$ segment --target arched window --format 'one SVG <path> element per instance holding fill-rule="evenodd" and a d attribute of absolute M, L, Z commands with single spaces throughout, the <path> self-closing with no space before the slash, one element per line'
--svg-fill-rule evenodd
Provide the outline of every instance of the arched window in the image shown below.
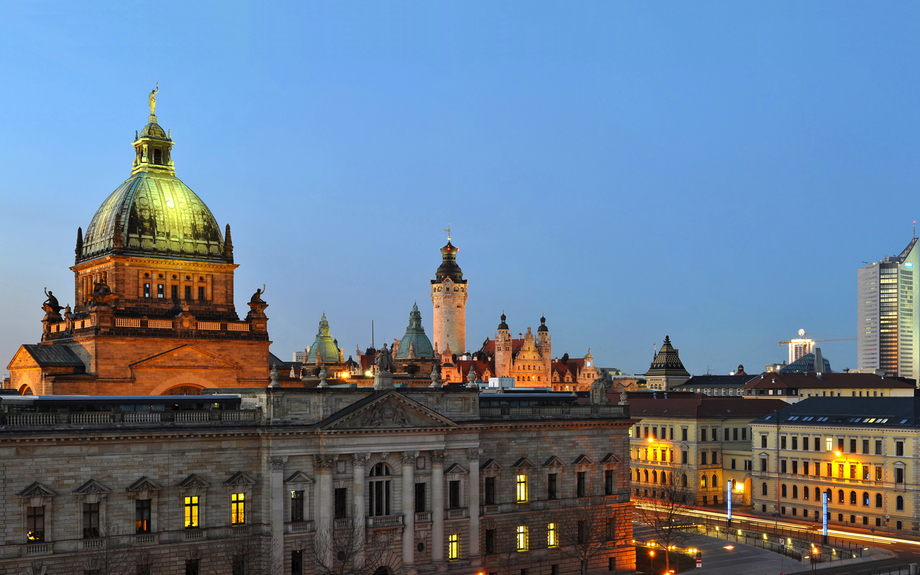
<path fill-rule="evenodd" d="M 850 494 L 850 504 L 852 505 L 856 505 L 857 503 L 857 496 L 855 491 L 851 491 Z"/>
<path fill-rule="evenodd" d="M 701 486 L 702 488 L 706 488 L 707 486 L 707 478 L 704 474 L 701 478 Z"/>
<path fill-rule="evenodd" d="M 369 506 L 369 516 L 385 516 L 390 515 L 390 472 L 389 467 L 383 462 L 375 464 L 370 473 Z"/>
<path fill-rule="evenodd" d="M 637 472 L 636 481 L 639 482 L 641 481 L 641 470 L 638 470 L 637 468 Z"/>
<path fill-rule="evenodd" d="M 714 488 L 717 488 L 718 486 L 718 478 L 716 474 L 712 475 L 712 485 L 710 485 Z"/>
<path fill-rule="evenodd" d="M 845 503 L 845 495 L 843 490 L 838 490 L 838 502 L 841 504 Z"/>
<path fill-rule="evenodd" d="M 793 485 L 792 488 L 792 497 L 793 499 L 797 499 L 798 497 L 798 487 L 797 485 Z"/>
<path fill-rule="evenodd" d="M 786 496 L 787 498 L 787 488 L 786 484 L 782 484 L 781 487 L 781 497 L 785 498 Z"/>
<path fill-rule="evenodd" d="M 687 476 L 685 473 L 681 478 L 681 483 L 682 487 L 688 487 L 688 481 Z"/>
<path fill-rule="evenodd" d="M 870 497 L 868 493 L 864 492 L 862 495 L 863 502 L 863 506 L 869 507 L 870 505 Z"/>
<path fill-rule="evenodd" d="M 903 496 L 898 495 L 896 499 L 896 510 L 901 511 L 905 510 L 904 509 L 904 501 Z"/>
<path fill-rule="evenodd" d="M 820 488 L 815 487 L 814 494 L 815 500 L 816 502 L 821 501 L 821 493 Z M 828 501 L 832 501 L 830 494 L 828 496 Z"/>
<path fill-rule="evenodd" d="M 804 500 L 808 500 L 809 498 L 810 491 L 808 487 L 807 486 L 803 486 L 802 494 Z"/>
<path fill-rule="evenodd" d="M 647 482 L 649 481 L 649 474 L 648 470 L 644 470 L 644 481 Z"/>
<path fill-rule="evenodd" d="M 768 494 L 768 487 L 766 482 L 762 483 L 762 494 L 763 496 L 767 496 Z"/>
<path fill-rule="evenodd" d="M 875 506 L 879 508 L 883 506 L 883 499 L 881 493 L 877 493 L 875 497 Z"/>
<path fill-rule="evenodd" d="M 667 485 L 669 482 L 667 478 L 668 474 L 668 473 L 663 471 L 661 475 L 661 482 L 663 485 Z"/>
<path fill-rule="evenodd" d="M 658 474 L 656 470 L 653 470 L 652 473 L 652 482 L 654 483 L 658 483 Z"/>

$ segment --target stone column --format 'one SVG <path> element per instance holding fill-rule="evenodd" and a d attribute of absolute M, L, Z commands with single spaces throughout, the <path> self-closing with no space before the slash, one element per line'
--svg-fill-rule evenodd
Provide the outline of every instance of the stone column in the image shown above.
<path fill-rule="evenodd" d="M 402 466 L 402 508 L 404 528 L 402 542 L 402 562 L 405 575 L 414 575 L 416 571 L 414 565 L 415 541 L 414 516 L 415 512 L 414 507 L 414 470 L 418 454 L 417 450 L 409 452 L 404 452 L 401 458 Z"/>
<path fill-rule="evenodd" d="M 430 455 L 432 466 L 431 478 L 432 498 L 432 529 L 431 552 L 432 561 L 437 567 L 439 571 L 446 571 L 446 565 L 444 561 L 444 550 L 445 546 L 444 535 L 444 463 L 445 453 L 441 451 L 432 451 Z"/>
<path fill-rule="evenodd" d="M 315 500 L 316 536 L 317 542 L 325 548 L 317 551 L 318 558 L 327 566 L 331 567 L 333 559 L 333 515 L 334 507 L 333 484 L 332 476 L 335 463 L 335 456 L 318 454 L 314 458 L 314 466 L 317 479 L 317 496 Z"/>
<path fill-rule="evenodd" d="M 482 451 L 480 448 L 472 448 L 468 450 L 469 474 L 469 528 L 470 538 L 469 553 L 471 561 L 471 565 L 475 567 L 480 564 L 480 514 L 479 457 Z"/>
<path fill-rule="evenodd" d="M 285 462 L 287 457 L 269 457 L 270 475 L 270 489 L 269 498 L 270 502 L 271 548 L 271 569 L 273 573 L 282 573 L 284 562 L 284 510 L 285 494 L 283 472 Z"/>
<path fill-rule="evenodd" d="M 356 550 L 355 565 L 363 565 L 365 548 L 364 549 L 366 532 L 365 505 L 366 465 L 368 454 L 364 453 L 353 454 L 353 493 L 354 497 L 353 504 L 353 522 L 354 536 L 356 544 Z"/>

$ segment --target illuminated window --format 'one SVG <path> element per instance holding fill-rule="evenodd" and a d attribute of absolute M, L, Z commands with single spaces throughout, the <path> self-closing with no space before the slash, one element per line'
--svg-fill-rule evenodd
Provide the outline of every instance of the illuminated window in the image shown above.
<path fill-rule="evenodd" d="M 145 500 L 135 500 L 135 513 L 136 533 L 150 533 L 151 504 L 151 500 L 147 499 Z"/>
<path fill-rule="evenodd" d="M 245 524 L 245 493 L 235 493 L 231 495 L 231 524 Z"/>
<path fill-rule="evenodd" d="M 304 520 L 304 491 L 299 490 L 297 491 L 291 491 L 291 522 L 299 522 Z"/>
<path fill-rule="evenodd" d="M 516 496 L 517 502 L 525 502 L 528 500 L 527 481 L 527 475 L 520 474 L 522 475 L 517 475 L 516 484 Z"/>
<path fill-rule="evenodd" d="M 529 547 L 529 535 L 527 526 L 518 526 L 516 534 L 516 548 L 518 552 L 528 551 Z"/>
<path fill-rule="evenodd" d="M 186 529 L 195 528 L 199 528 L 199 497 L 195 496 L 184 497 L 185 520 L 184 524 Z"/>
<path fill-rule="evenodd" d="M 828 452 L 833 451 L 833 440 L 830 436 L 825 439 L 825 450 Z"/>
<path fill-rule="evenodd" d="M 549 523 L 547 527 L 547 546 L 550 548 L 554 548 L 559 546 L 557 527 L 556 523 Z"/>
<path fill-rule="evenodd" d="M 460 545 L 459 534 L 450 534 L 448 540 L 448 560 L 455 560 L 459 559 L 460 555 Z"/>
<path fill-rule="evenodd" d="M 37 542 L 44 541 L 45 513 L 45 506 L 38 506 L 36 507 L 27 507 L 27 540 L 30 542 Z"/>

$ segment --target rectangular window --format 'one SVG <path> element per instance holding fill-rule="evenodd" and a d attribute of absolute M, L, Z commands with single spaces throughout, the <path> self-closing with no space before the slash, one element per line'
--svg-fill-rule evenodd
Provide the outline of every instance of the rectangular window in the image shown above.
<path fill-rule="evenodd" d="M 862 442 L 862 453 L 865 454 L 869 454 L 869 440 L 867 439 L 863 439 Z"/>
<path fill-rule="evenodd" d="M 246 567 L 246 560 L 245 556 L 241 555 L 236 555 L 231 558 L 231 575 L 246 575 L 247 572 Z"/>
<path fill-rule="evenodd" d="M 28 542 L 39 542 L 44 541 L 44 516 L 45 506 L 38 506 L 36 507 L 27 507 L 27 515 L 26 534 Z"/>
<path fill-rule="evenodd" d="M 553 564 L 549 567 L 551 567 L 550 575 L 559 575 L 559 569 L 557 564 Z M 611 570 L 613 569 L 608 569 Z"/>
<path fill-rule="evenodd" d="M 291 552 L 291 575 L 304 575 L 304 571 L 303 550 L 295 550 Z"/>
<path fill-rule="evenodd" d="M 426 505 L 426 483 L 416 483 L 415 486 L 415 512 L 424 512 Z"/>
<path fill-rule="evenodd" d="M 199 527 L 199 497 L 196 496 L 184 497 L 184 508 L 185 516 L 184 525 L 186 529 L 197 528 Z"/>
<path fill-rule="evenodd" d="M 700 455 L 700 464 L 703 465 L 707 465 L 707 452 L 701 450 Z"/>
<path fill-rule="evenodd" d="M 707 441 L 707 430 L 706 428 L 702 428 L 700 434 L 701 432 L 701 437 L 700 441 L 705 442 Z"/>
<path fill-rule="evenodd" d="M 798 461 L 793 459 L 792 464 L 792 474 L 794 475 L 798 474 Z"/>
<path fill-rule="evenodd" d="M 179 298 L 179 294 L 178 287 L 180 287 L 176 285 L 172 285 L 171 288 L 171 296 L 173 300 L 178 300 Z"/>
<path fill-rule="evenodd" d="M 882 481 L 882 467 L 876 465 L 875 470 L 875 481 Z"/>
<path fill-rule="evenodd" d="M 649 436 L 649 426 L 644 426 L 644 430 L 643 428 L 644 434 L 644 438 L 648 438 Z"/>
<path fill-rule="evenodd" d="M 904 468 L 898 467 L 899 468 L 895 468 L 895 483 L 898 484 L 903 484 L 904 482 Z"/>
<path fill-rule="evenodd" d="M 780 437 L 780 449 L 786 449 L 787 447 L 787 436 L 784 435 Z"/>
<path fill-rule="evenodd" d="M 780 462 L 780 466 L 781 470 L 780 472 L 784 474 L 787 473 L 787 460 L 783 458 Z"/>
<path fill-rule="evenodd" d="M 762 472 L 766 472 L 767 470 L 768 462 L 767 458 L 761 458 L 760 463 L 761 461 L 760 470 Z"/>
<path fill-rule="evenodd" d="M 712 464 L 714 465 L 718 465 L 718 453 L 717 451 L 713 451 L 712 454 Z"/>
<path fill-rule="evenodd" d="M 895 455 L 900 457 L 904 456 L 904 441 L 896 441 L 895 446 L 896 446 Z"/>
<path fill-rule="evenodd" d="M 614 517 L 610 517 L 606 519 L 606 541 L 615 541 L 616 527 L 616 521 Z"/>
<path fill-rule="evenodd" d="M 495 529 L 487 529 L 485 532 L 485 552 L 488 556 L 495 553 Z"/>
<path fill-rule="evenodd" d="M 485 480 L 485 494 L 484 492 L 485 505 L 496 505 L 495 488 L 495 477 L 486 477 Z M 551 499 L 554 497 L 550 497 Z"/>
<path fill-rule="evenodd" d="M 166 297 L 165 296 L 165 285 L 163 284 L 157 284 L 157 298 L 161 299 Z"/>
<path fill-rule="evenodd" d="M 604 471 L 604 475 L 605 495 L 613 495 L 615 490 L 614 471 L 610 469 Z"/>
<path fill-rule="evenodd" d="M 146 298 L 150 298 L 151 296 L 151 284 L 149 283 L 144 283 L 143 286 L 143 297 Z"/>
<path fill-rule="evenodd" d="M 832 468 L 832 464 L 827 462 L 826 467 L 826 477 L 831 478 L 833 475 Z"/>
<path fill-rule="evenodd" d="M 683 441 L 687 441 L 688 439 L 688 429 L 686 428 L 682 428 L 681 433 L 681 440 Z"/>
<path fill-rule="evenodd" d="M 198 289 L 198 299 L 199 301 L 203 301 L 206 299 L 205 294 L 205 287 L 203 286 L 199 286 Z"/>
<path fill-rule="evenodd" d="M 235 525 L 244 524 L 245 522 L 245 493 L 233 493 L 231 496 L 231 524 Z"/>
<path fill-rule="evenodd" d="M 460 493 L 460 480 L 453 480 L 449 482 L 449 508 L 461 508 Z"/>
<path fill-rule="evenodd" d="M 747 428 L 741 428 L 741 437 L 742 441 L 746 441 L 747 439 Z"/>
<path fill-rule="evenodd" d="M 732 433 L 733 441 L 738 441 L 739 437 L 739 429 L 737 428 L 733 428 Z"/>
<path fill-rule="evenodd" d="M 882 453 L 882 440 L 875 440 L 875 454 L 877 455 L 881 455 Z"/>
<path fill-rule="evenodd" d="M 200 568 L 198 559 L 187 559 L 185 562 L 185 575 L 200 575 Z"/>
<path fill-rule="evenodd" d="M 731 459 L 731 469 L 734 470 L 736 469 L 736 461 L 733 457 L 733 459 Z"/>
<path fill-rule="evenodd" d="M 192 287 L 190 286 L 185 286 L 184 289 L 184 295 L 186 300 L 191 300 L 192 298 Z"/>
<path fill-rule="evenodd" d="M 585 497 L 586 490 L 585 481 L 586 472 L 580 471 L 576 473 L 576 497 Z"/>
<path fill-rule="evenodd" d="M 448 559 L 452 561 L 459 559 L 460 555 L 460 534 L 450 534 L 448 537 Z"/>
<path fill-rule="evenodd" d="M 527 481 L 527 475 L 520 474 L 516 476 L 516 499 L 518 503 L 527 502 L 528 498 Z"/>
<path fill-rule="evenodd" d="M 849 452 L 852 453 L 856 453 L 857 451 L 857 441 L 854 437 L 850 439 Z"/>
<path fill-rule="evenodd" d="M 529 550 L 529 535 L 527 526 L 518 526 L 516 532 L 516 548 L 518 552 L 523 552 Z"/>
<path fill-rule="evenodd" d="M 548 548 L 553 548 L 558 547 L 559 543 L 558 537 L 557 524 L 555 523 L 549 523 L 547 527 L 547 544 Z"/>
<path fill-rule="evenodd" d="M 652 428 L 651 435 L 653 439 L 657 439 L 657 426 L 653 426 Z"/>
<path fill-rule="evenodd" d="M 809 474 L 810 462 L 806 461 L 804 461 L 802 465 L 803 465 L 803 475 L 808 476 Z"/>
<path fill-rule="evenodd" d="M 718 429 L 718 428 L 713 427 L 712 430 L 712 441 L 719 441 L 718 436 L 719 438 Z"/>
<path fill-rule="evenodd" d="M 150 533 L 151 506 L 151 500 L 147 499 L 143 500 L 135 500 L 135 521 L 136 525 L 135 529 L 137 534 Z"/>
<path fill-rule="evenodd" d="M 840 437 L 838 438 L 837 439 L 837 450 L 843 452 L 844 450 L 844 438 Z"/>
<path fill-rule="evenodd" d="M 813 450 L 816 451 L 820 451 L 820 437 L 814 437 L 814 446 Z"/>
<path fill-rule="evenodd" d="M 304 521 L 304 491 L 300 490 L 296 491 L 291 491 L 291 513 L 290 518 L 291 522 L 299 522 Z"/>
<path fill-rule="evenodd" d="M 548 492 L 547 497 L 548 499 L 553 500 L 557 498 L 557 473 L 551 473 L 546 477 L 548 478 L 547 485 Z"/>
<path fill-rule="evenodd" d="M 794 450 L 798 450 L 798 437 L 793 435 L 791 439 L 792 445 L 791 449 Z"/>
<path fill-rule="evenodd" d="M 688 451 L 682 449 L 681 454 L 681 463 L 685 465 L 688 464 Z"/>
<path fill-rule="evenodd" d="M 334 488 L 334 519 L 345 519 L 347 516 L 347 488 Z"/>
<path fill-rule="evenodd" d="M 761 434 L 761 448 L 767 448 L 768 446 L 768 439 L 767 434 Z"/>

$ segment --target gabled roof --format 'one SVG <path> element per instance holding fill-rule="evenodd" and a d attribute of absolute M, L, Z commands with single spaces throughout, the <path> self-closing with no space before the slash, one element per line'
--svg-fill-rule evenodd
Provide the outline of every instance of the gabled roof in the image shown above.
<path fill-rule="evenodd" d="M 73 493 L 82 495 L 89 494 L 106 494 L 111 493 L 111 489 L 94 479 L 91 479 L 73 491 Z"/>
<path fill-rule="evenodd" d="M 185 488 L 190 488 L 209 487 L 211 484 L 196 474 L 191 474 L 177 485 L 178 487 Z"/>
<path fill-rule="evenodd" d="M 336 412 L 318 423 L 317 427 L 327 430 L 336 429 L 342 430 L 375 428 L 388 429 L 401 428 L 405 429 L 457 427 L 456 423 L 394 389 L 382 391 L 378 391 Z"/>
<path fill-rule="evenodd" d="M 465 474 L 469 471 L 458 463 L 454 463 L 443 472 L 446 474 Z"/>
<path fill-rule="evenodd" d="M 162 489 L 161 485 L 147 477 L 143 476 L 126 488 L 126 491 L 158 491 Z"/>
<path fill-rule="evenodd" d="M 495 460 L 490 458 L 481 466 L 480 470 L 483 471 L 493 471 L 491 470 L 498 471 L 504 468 L 500 463 Z"/>
<path fill-rule="evenodd" d="M 17 494 L 21 498 L 27 498 L 45 496 L 52 496 L 56 495 L 56 492 L 42 484 L 38 482 L 34 482 Z"/>
<path fill-rule="evenodd" d="M 680 385 L 672 387 L 671 390 L 680 391 L 701 388 L 736 388 L 741 387 L 756 376 L 746 375 L 708 375 L 692 376 L 688 381 Z"/>
<path fill-rule="evenodd" d="M 301 471 L 297 471 L 287 478 L 284 482 L 289 484 L 296 483 L 300 483 L 311 484 L 314 482 L 311 478 Z"/>
<path fill-rule="evenodd" d="M 745 399 L 741 397 L 715 397 L 698 394 L 690 396 L 682 393 L 680 397 L 667 397 L 667 392 L 655 393 L 629 393 L 630 416 L 639 418 L 652 416 L 663 417 L 698 418 L 723 418 L 756 417 L 785 408 L 789 404 L 779 399 Z"/>
<path fill-rule="evenodd" d="M 672 347 L 669 336 L 666 336 L 662 346 L 659 350 L 652 362 L 649 371 L 644 375 L 649 376 L 690 376 L 689 372 L 687 372 L 679 358 L 678 350 Z"/>
<path fill-rule="evenodd" d="M 604 464 L 611 463 L 620 463 L 621 459 L 617 455 L 613 453 L 608 453 L 600 462 Z"/>
<path fill-rule="evenodd" d="M 84 363 L 70 347 L 62 345 L 25 344 L 21 347 L 35 362 L 40 367 L 85 367 Z"/>
<path fill-rule="evenodd" d="M 745 384 L 744 389 L 801 389 L 805 388 L 830 389 L 836 388 L 855 389 L 864 388 L 885 389 L 911 389 L 915 386 L 897 378 L 879 376 L 874 374 L 837 372 L 831 373 L 823 373 L 820 378 L 814 373 L 782 373 L 772 372 L 759 375 Z"/>
<path fill-rule="evenodd" d="M 591 458 L 584 454 L 581 454 L 573 461 L 573 465 L 592 465 L 595 463 Z"/>
<path fill-rule="evenodd" d="M 252 485 L 256 483 L 256 481 L 246 474 L 242 472 L 237 472 L 224 482 L 227 485 L 231 485 L 235 486 L 242 485 Z"/>
<path fill-rule="evenodd" d="M 560 459 L 556 456 L 552 456 L 543 463 L 543 467 L 565 467 L 565 463 Z"/>
<path fill-rule="evenodd" d="M 518 460 L 511 467 L 517 469 L 534 468 L 535 467 L 533 463 L 526 457 L 522 457 Z"/>

